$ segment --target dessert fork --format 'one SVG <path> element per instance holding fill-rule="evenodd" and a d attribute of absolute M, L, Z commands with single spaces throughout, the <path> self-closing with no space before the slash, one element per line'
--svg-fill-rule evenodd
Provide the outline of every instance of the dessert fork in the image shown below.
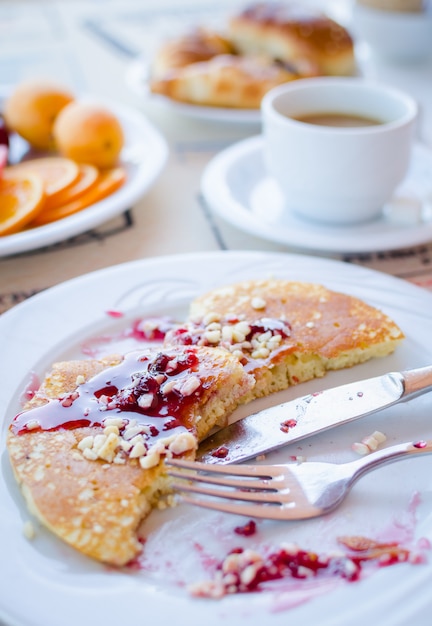
<path fill-rule="evenodd" d="M 354 483 L 367 473 L 383 465 L 416 455 L 432 453 L 432 440 L 428 441 L 407 442 L 379 450 L 352 462 L 337 464 L 325 462 L 310 462 L 270 465 L 216 465 L 178 459 L 165 459 L 169 476 L 183 480 L 172 482 L 174 490 L 180 492 L 182 499 L 191 504 L 220 511 L 252 517 L 276 520 L 290 520 L 311 518 L 323 515 L 333 510 L 344 500 Z M 200 498 L 184 494 L 185 492 L 206 497 Z"/>

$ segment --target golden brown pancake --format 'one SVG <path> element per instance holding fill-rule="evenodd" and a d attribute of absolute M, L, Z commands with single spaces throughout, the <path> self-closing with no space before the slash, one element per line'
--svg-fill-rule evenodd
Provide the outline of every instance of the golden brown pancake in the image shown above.
<path fill-rule="evenodd" d="M 391 354 L 404 338 L 402 330 L 383 312 L 355 297 L 333 291 L 317 284 L 272 279 L 242 282 L 214 289 L 191 302 L 188 320 L 184 324 L 174 325 L 166 333 L 164 346 L 96 360 L 61 362 L 54 365 L 37 392 L 11 424 L 7 444 L 13 469 L 30 510 L 53 533 L 83 554 L 109 564 L 125 565 L 139 553 L 142 546 L 137 535 L 141 521 L 170 494 L 170 483 L 165 471 L 164 458 L 172 456 L 194 458 L 197 445 L 216 426 L 223 426 L 229 416 L 239 404 L 323 375 L 329 370 L 346 368 L 373 358 Z"/>
<path fill-rule="evenodd" d="M 223 425 L 242 397 L 254 383 L 234 356 L 225 351 L 212 348 L 176 346 L 157 350 L 149 349 L 131 353 L 124 357 L 98 361 L 76 361 L 57 363 L 48 375 L 36 396 L 14 420 L 9 430 L 7 444 L 14 473 L 30 510 L 48 529 L 83 554 L 109 564 L 124 565 L 137 555 L 142 547 L 137 535 L 140 523 L 171 489 L 163 461 L 166 456 L 194 458 L 197 443 L 216 425 Z"/>
<path fill-rule="evenodd" d="M 321 285 L 272 279 L 274 280 L 247 281 L 215 289 L 197 298 L 191 303 L 188 322 L 179 328 L 169 331 L 165 339 L 167 344 L 178 343 L 222 347 L 238 357 L 247 371 L 255 376 L 256 384 L 247 396 L 247 400 L 269 394 L 316 377 L 322 377 L 327 371 L 349 367 L 375 357 L 386 356 L 395 350 L 404 337 L 403 333 L 395 323 L 382 312 L 359 299 L 349 295 L 332 291 Z"/>

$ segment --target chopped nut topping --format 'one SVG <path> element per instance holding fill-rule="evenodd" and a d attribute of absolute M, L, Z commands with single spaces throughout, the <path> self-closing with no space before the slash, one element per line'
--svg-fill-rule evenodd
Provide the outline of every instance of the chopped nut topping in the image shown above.
<path fill-rule="evenodd" d="M 221 338 L 221 333 L 220 329 L 216 329 L 212 330 L 207 330 L 204 334 L 205 339 L 211 344 L 217 344 L 220 342 Z"/>
<path fill-rule="evenodd" d="M 375 431 L 371 435 L 364 437 L 361 442 L 356 442 L 352 444 L 352 450 L 358 454 L 363 456 L 377 449 L 379 445 L 385 442 L 386 438 L 385 434 L 379 431 Z"/>
<path fill-rule="evenodd" d="M 121 418 L 108 418 L 104 420 L 104 427 L 115 426 L 120 429 L 124 424 L 124 420 Z"/>
<path fill-rule="evenodd" d="M 25 537 L 29 540 L 31 540 L 35 537 L 36 533 L 33 523 L 29 520 L 28 520 L 24 523 L 23 528 L 23 533 Z"/>
<path fill-rule="evenodd" d="M 177 382 L 174 388 L 180 392 L 184 396 L 190 396 L 200 387 L 201 383 L 199 377 L 195 376 L 190 376 L 182 381 Z"/>
<path fill-rule="evenodd" d="M 142 408 L 149 408 L 151 407 L 154 400 L 154 395 L 155 394 L 149 393 L 141 395 L 138 399 L 137 402 L 141 409 Z"/>
<path fill-rule="evenodd" d="M 80 450 L 84 450 L 88 448 L 92 448 L 93 447 L 94 437 L 90 435 L 86 437 L 85 437 L 78 443 L 78 447 Z"/>
<path fill-rule="evenodd" d="M 203 320 L 204 325 L 207 326 L 213 323 L 214 322 L 219 322 L 220 320 L 220 316 L 218 313 L 212 312 L 206 315 Z"/>
<path fill-rule="evenodd" d="M 116 426 L 108 426 L 104 428 L 104 433 L 108 435 L 109 434 L 113 433 L 114 434 L 119 435 L 119 428 Z"/>
<path fill-rule="evenodd" d="M 246 358 L 261 359 L 267 359 L 273 351 L 279 349 L 284 338 L 289 337 L 291 333 L 290 324 L 284 319 L 276 319 L 263 317 L 254 321 L 246 320 L 244 315 L 227 314 L 222 318 L 219 314 L 210 313 L 199 319 L 192 319 L 184 328 L 178 329 L 170 340 L 184 345 L 218 346 L 228 350 L 243 362 Z M 266 304 L 262 298 L 253 298 L 252 300 L 257 310 L 265 308 Z M 164 393 L 168 392 L 164 387 Z"/>
<path fill-rule="evenodd" d="M 265 309 L 266 305 L 266 301 L 262 298 L 258 297 L 254 297 L 251 301 L 251 306 L 256 310 Z"/>
<path fill-rule="evenodd" d="M 165 438 L 149 446 L 148 441 L 151 431 L 148 426 L 139 424 L 134 420 L 128 423 L 121 420 L 107 419 L 104 423 L 103 432 L 96 435 L 88 435 L 78 442 L 77 448 L 85 459 L 95 461 L 99 459 L 105 461 L 109 464 L 124 464 L 127 458 L 139 460 L 140 465 L 144 470 L 158 465 L 162 456 L 180 455 L 187 451 L 196 449 L 197 441 L 194 435 L 188 431 Z M 192 393 L 201 383 L 198 377 L 191 377 L 184 380 L 182 389 L 188 393 Z"/>
<path fill-rule="evenodd" d="M 252 358 L 257 359 L 264 359 L 268 357 L 270 353 L 270 349 L 263 347 L 260 348 L 252 352 Z"/>
<path fill-rule="evenodd" d="M 146 448 L 143 442 L 137 442 L 132 448 L 129 453 L 129 457 L 132 458 L 138 458 L 146 454 Z"/>
<path fill-rule="evenodd" d="M 195 449 L 197 445 L 197 442 L 194 436 L 191 433 L 187 432 L 179 435 L 169 444 L 168 449 L 170 452 L 176 455 L 179 455 L 187 451 Z"/>

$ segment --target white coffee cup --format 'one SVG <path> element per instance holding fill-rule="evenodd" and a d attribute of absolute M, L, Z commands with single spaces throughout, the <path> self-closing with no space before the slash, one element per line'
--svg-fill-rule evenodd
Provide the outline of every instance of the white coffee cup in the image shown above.
<path fill-rule="evenodd" d="M 401 63 L 416 63 L 429 61 L 432 56 L 432 3 L 424 4 L 424 10 L 385 10 L 385 3 L 376 7 L 358 1 L 353 4 L 352 28 L 355 33 L 356 41 L 365 41 L 374 55 L 381 58 L 386 62 Z"/>
<path fill-rule="evenodd" d="M 335 224 L 350 224 L 375 219 L 381 215 L 384 206 L 392 197 L 396 188 L 406 176 L 410 161 L 417 110 L 416 102 L 408 95 L 389 86 L 359 78 L 346 78 L 321 77 L 294 81 L 272 89 L 263 99 L 261 110 L 262 114 L 265 167 L 282 192 L 286 210 L 316 221 Z M 318 113 L 357 116 L 374 120 L 380 123 L 359 127 L 335 127 L 309 123 L 292 119 Z"/>

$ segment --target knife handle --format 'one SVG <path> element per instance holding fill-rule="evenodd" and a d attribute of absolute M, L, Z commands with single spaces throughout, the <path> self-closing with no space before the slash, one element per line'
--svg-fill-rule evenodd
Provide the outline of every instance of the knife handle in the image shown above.
<path fill-rule="evenodd" d="M 403 398 L 410 398 L 425 392 L 430 388 L 432 391 L 432 366 L 425 366 L 425 367 L 408 370 L 401 372 L 403 379 L 403 385 L 404 389 L 403 394 Z"/>

